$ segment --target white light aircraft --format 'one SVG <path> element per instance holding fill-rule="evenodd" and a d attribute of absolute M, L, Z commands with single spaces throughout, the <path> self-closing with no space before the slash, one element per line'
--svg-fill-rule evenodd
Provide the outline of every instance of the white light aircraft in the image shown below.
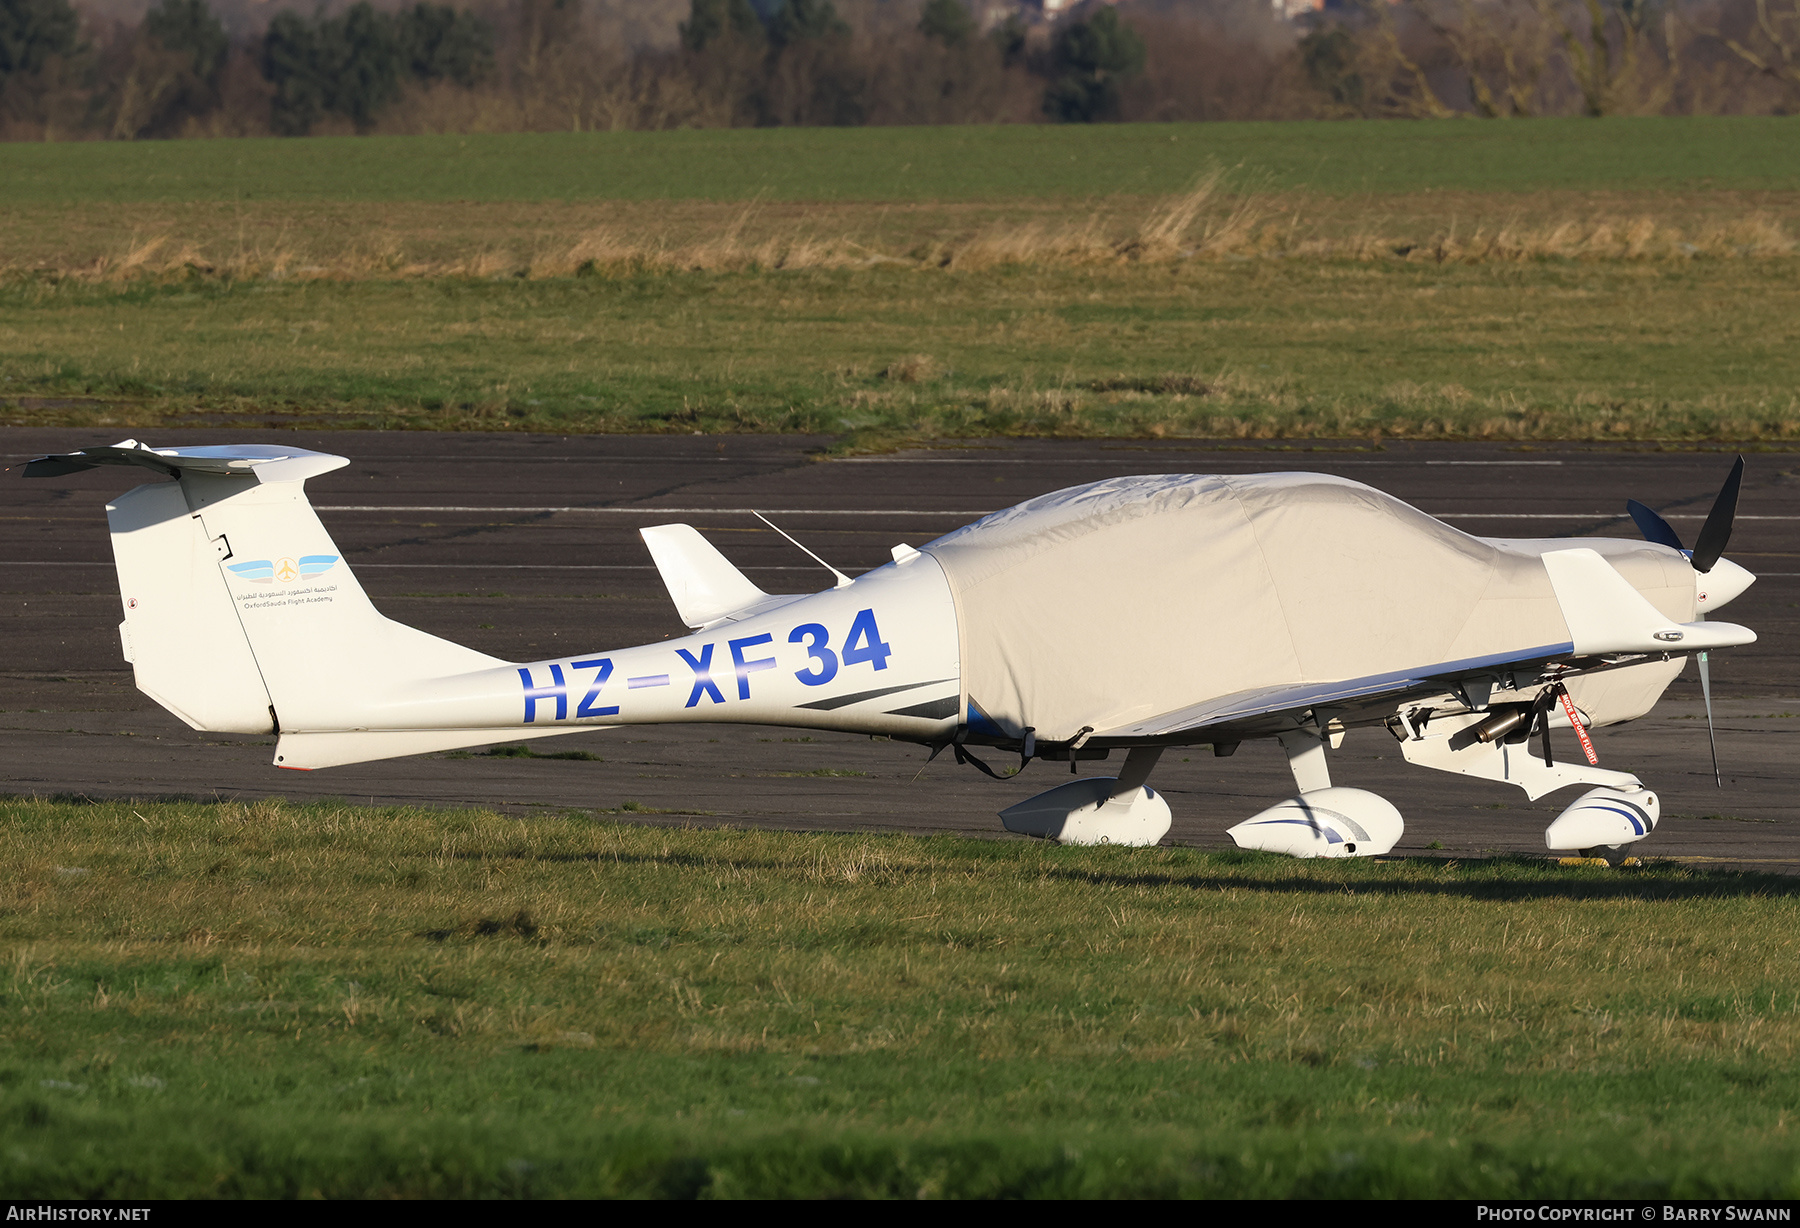
<path fill-rule="evenodd" d="M 977 748 L 1071 764 L 1123 755 L 1119 776 L 1082 776 L 1002 811 L 1007 829 L 1068 843 L 1154 844 L 1170 827 L 1169 805 L 1146 781 L 1166 747 L 1208 745 L 1225 757 L 1247 738 L 1276 738 L 1285 749 L 1299 793 L 1229 829 L 1238 845 L 1306 857 L 1382 855 L 1403 834 L 1401 815 L 1381 796 L 1331 783 L 1330 754 L 1352 728 L 1391 733 L 1408 763 L 1515 785 L 1533 799 L 1570 785 L 1589 787 L 1548 826 L 1546 846 L 1616 860 L 1657 826 L 1659 799 L 1632 774 L 1597 767 L 1587 729 L 1641 717 L 1696 653 L 1711 719 L 1707 652 L 1755 642 L 1753 631 L 1704 618 L 1745 590 L 1755 577 L 1724 558 L 1744 463 L 1739 457 L 1691 552 L 1658 514 L 1634 501 L 1628 508 L 1646 539 L 1477 539 L 1358 482 L 1317 474 L 1127 476 L 1061 490 L 991 515 L 919 548 L 894 546 L 891 563 L 808 596 L 763 592 L 691 527 L 675 523 L 641 530 L 689 637 L 527 663 L 506 662 L 389 620 L 376 611 L 305 497 L 304 483 L 348 464 L 346 458 L 270 445 L 154 449 L 129 441 L 30 461 L 26 476 L 54 476 L 102 465 L 138 465 L 176 480 L 138 486 L 107 505 L 125 619 L 119 631 L 139 688 L 197 730 L 278 736 L 275 765 L 302 770 L 613 726 L 682 722 L 752 723 L 891 736 L 991 771 Z M 1556 760 L 1551 730 L 1572 729 L 1586 761 Z"/>

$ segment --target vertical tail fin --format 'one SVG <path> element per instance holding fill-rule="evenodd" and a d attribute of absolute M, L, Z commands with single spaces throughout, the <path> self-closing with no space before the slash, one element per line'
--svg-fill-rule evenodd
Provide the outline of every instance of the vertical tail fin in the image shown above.
<path fill-rule="evenodd" d="M 33 461 L 25 476 L 51 476 L 105 464 L 132 464 L 175 476 L 178 482 L 139 487 L 108 505 L 125 618 L 121 631 L 141 689 L 197 729 L 251 733 L 392 728 L 395 705 L 411 684 L 505 665 L 494 658 L 392 621 L 375 610 L 304 495 L 304 481 L 349 463 L 339 456 L 259 445 L 153 450 L 128 440 L 121 445 Z"/>
<path fill-rule="evenodd" d="M 411 683 L 489 669 L 505 662 L 385 618 L 374 607 L 307 500 L 301 480 L 249 483 L 239 479 L 184 474 L 180 483 L 209 539 L 220 544 L 220 572 L 283 731 L 379 728 L 390 725 L 389 695 Z"/>

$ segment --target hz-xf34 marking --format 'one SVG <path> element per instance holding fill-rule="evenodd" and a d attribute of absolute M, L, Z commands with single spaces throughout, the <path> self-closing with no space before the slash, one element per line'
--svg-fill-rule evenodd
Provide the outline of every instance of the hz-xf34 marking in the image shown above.
<path fill-rule="evenodd" d="M 872 607 L 856 613 L 840 651 L 830 647 L 830 632 L 822 623 L 810 622 L 793 627 L 787 638 L 788 643 L 805 644 L 812 666 L 793 674 L 805 686 L 822 686 L 836 679 L 842 666 L 868 663 L 876 671 L 885 670 L 893 648 L 882 639 Z M 555 701 L 555 721 L 567 720 L 571 681 L 561 663 L 548 664 L 549 682 L 539 686 L 529 666 L 518 669 L 524 696 L 524 723 L 537 723 L 540 702 Z M 749 651 L 774 641 L 771 632 L 725 641 L 739 701 L 751 699 L 751 673 L 779 668 L 775 657 L 748 657 Z M 696 652 L 675 649 L 692 674 L 692 689 L 684 707 L 695 708 L 704 698 L 719 705 L 728 702 L 713 674 L 716 642 L 706 642 Z M 615 668 L 610 658 L 570 661 L 570 671 L 595 670 L 575 710 L 576 719 L 618 715 L 620 706 L 596 704 Z M 630 677 L 628 691 L 669 685 L 669 674 Z"/>

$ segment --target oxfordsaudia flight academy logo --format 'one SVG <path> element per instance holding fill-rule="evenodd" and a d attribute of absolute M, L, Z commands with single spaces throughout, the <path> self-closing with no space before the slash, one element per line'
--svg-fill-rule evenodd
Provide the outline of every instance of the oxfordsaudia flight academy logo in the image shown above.
<path fill-rule="evenodd" d="M 243 580 L 261 584 L 287 584 L 315 578 L 332 568 L 341 556 L 324 554 L 297 557 L 283 557 L 271 560 L 257 560 L 227 565 L 230 571 Z"/>

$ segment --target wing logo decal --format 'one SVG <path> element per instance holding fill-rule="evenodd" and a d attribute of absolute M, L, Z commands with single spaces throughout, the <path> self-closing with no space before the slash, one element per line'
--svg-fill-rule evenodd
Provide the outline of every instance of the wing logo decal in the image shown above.
<path fill-rule="evenodd" d="M 255 560 L 227 565 L 229 570 L 240 579 L 258 584 L 287 583 L 312 579 L 331 569 L 341 556 L 330 554 L 314 554 L 297 557 L 285 556 L 274 559 Z"/>

